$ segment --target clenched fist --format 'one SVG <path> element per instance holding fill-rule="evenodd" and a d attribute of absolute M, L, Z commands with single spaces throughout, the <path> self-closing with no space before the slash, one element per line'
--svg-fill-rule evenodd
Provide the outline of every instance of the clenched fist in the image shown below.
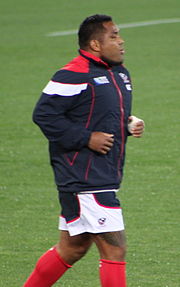
<path fill-rule="evenodd" d="M 109 152 L 113 145 L 114 141 L 114 136 L 115 135 L 102 132 L 92 132 L 88 145 L 89 148 L 93 150 L 102 154 L 107 154 Z"/>

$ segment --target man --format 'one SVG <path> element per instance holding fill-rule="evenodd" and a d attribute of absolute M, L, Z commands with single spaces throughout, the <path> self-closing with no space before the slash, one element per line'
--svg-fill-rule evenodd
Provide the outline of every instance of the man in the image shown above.
<path fill-rule="evenodd" d="M 124 40 L 120 37 L 118 27 L 114 24 L 111 17 L 104 15 L 94 15 L 85 19 L 81 25 L 78 33 L 80 50 L 81 54 L 56 73 L 44 89 L 41 97 L 35 108 L 33 118 L 49 141 L 49 149 L 51 161 L 59 194 L 59 198 L 62 208 L 60 222 L 60 242 L 48 251 L 39 259 L 33 272 L 23 286 L 28 287 L 48 287 L 53 285 L 65 272 L 69 268 L 85 254 L 94 242 L 97 246 L 100 256 L 100 280 L 103 287 L 126 287 L 125 264 L 125 256 L 126 248 L 123 219 L 120 204 L 115 194 L 118 190 L 122 179 L 127 136 L 131 134 L 135 137 L 139 138 L 143 134 L 144 124 L 142 120 L 137 120 L 130 131 L 128 131 L 128 122 L 132 120 L 131 113 L 131 84 L 128 70 L 122 65 L 124 58 Z"/>

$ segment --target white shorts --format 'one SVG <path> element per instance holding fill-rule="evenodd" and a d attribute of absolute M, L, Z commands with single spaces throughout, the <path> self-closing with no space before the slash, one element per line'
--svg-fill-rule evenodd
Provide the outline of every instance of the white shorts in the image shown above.
<path fill-rule="evenodd" d="M 116 197 L 115 192 L 102 192 L 104 193 L 83 194 L 63 193 L 59 193 L 60 200 L 62 211 L 59 222 L 59 229 L 62 230 L 69 231 L 71 236 L 77 235 L 85 232 L 92 233 L 97 233 L 119 231 L 124 230 L 124 224 L 123 220 L 122 211 L 119 200 Z"/>

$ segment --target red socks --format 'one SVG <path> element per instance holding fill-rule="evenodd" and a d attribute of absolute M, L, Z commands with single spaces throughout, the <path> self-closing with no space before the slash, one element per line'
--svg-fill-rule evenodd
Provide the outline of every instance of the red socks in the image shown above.
<path fill-rule="evenodd" d="M 107 260 L 102 259 L 101 261 L 100 259 L 100 274 L 101 286 L 104 287 L 126 287 L 126 275 L 125 262 L 118 262 Z"/>
<path fill-rule="evenodd" d="M 60 257 L 55 248 L 51 248 L 51 249 L 46 252 L 46 253 L 42 255 L 38 261 L 34 270 L 23 286 L 24 287 L 49 287 L 53 285 L 64 273 L 67 269 L 71 267 L 71 266 L 64 262 L 62 258 Z"/>
<path fill-rule="evenodd" d="M 23 286 L 24 287 L 51 287 L 71 266 L 64 262 L 57 252 L 55 248 L 49 250 L 43 255 L 42 255 L 38 261 L 34 270 Z M 100 262 L 100 278 L 102 287 L 126 287 L 125 262 L 118 262 L 107 260 L 102 259 Z"/>

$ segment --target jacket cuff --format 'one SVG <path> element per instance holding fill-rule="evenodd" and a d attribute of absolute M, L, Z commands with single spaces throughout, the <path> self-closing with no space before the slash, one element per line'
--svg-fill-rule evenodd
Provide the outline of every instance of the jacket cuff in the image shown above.
<path fill-rule="evenodd" d="M 83 138 L 80 143 L 81 147 L 88 146 L 89 140 L 92 132 L 91 131 L 86 129 L 83 134 Z"/>

